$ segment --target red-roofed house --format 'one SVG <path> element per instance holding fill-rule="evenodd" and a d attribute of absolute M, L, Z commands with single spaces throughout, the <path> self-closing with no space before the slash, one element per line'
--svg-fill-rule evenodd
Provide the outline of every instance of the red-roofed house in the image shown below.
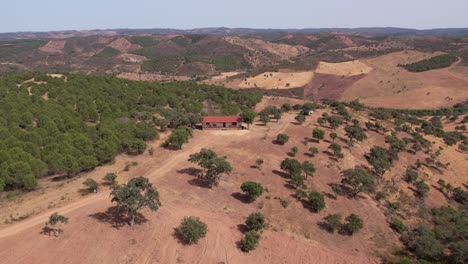
<path fill-rule="evenodd" d="M 202 128 L 205 129 L 242 129 L 242 119 L 238 116 L 204 116 L 202 122 Z"/>

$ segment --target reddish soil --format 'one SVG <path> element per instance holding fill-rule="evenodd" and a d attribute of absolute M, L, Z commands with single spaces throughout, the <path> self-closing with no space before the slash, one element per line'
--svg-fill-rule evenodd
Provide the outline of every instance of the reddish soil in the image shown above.
<path fill-rule="evenodd" d="M 331 142 L 304 143 L 304 139 L 311 136 L 312 129 L 317 126 L 317 119 L 325 110 L 318 110 L 301 125 L 294 124 L 295 112 L 285 113 L 279 122 L 272 122 L 265 126 L 258 124 L 251 125 L 250 130 L 228 131 L 194 131 L 194 138 L 179 151 L 169 150 L 159 147 L 161 141 L 149 143 L 155 150 L 154 157 L 146 153 L 135 157 L 120 155 L 113 164 L 107 165 L 67 182 L 51 182 L 49 178 L 41 180 L 41 188 L 18 198 L 0 203 L 0 219 L 4 219 L 13 212 L 35 211 L 27 219 L 13 224 L 4 224 L 0 230 L 0 258 L 6 263 L 256 263 L 380 263 L 377 255 L 401 246 L 396 235 L 388 226 L 383 206 L 369 196 L 364 194 L 355 199 L 340 196 L 334 197 L 329 183 L 338 183 L 342 177 L 340 171 L 359 164 L 368 165 L 364 156 L 373 145 L 385 146 L 383 135 L 368 131 L 368 139 L 350 148 L 344 147 L 344 159 L 334 162 L 325 152 Z M 80 197 L 78 191 L 84 178 L 89 177 L 99 180 L 108 172 L 117 172 L 119 183 L 140 175 L 148 177 L 159 190 L 163 205 L 157 213 L 143 211 L 138 225 L 132 230 L 122 219 L 121 213 L 110 202 L 108 187 L 101 187 L 101 193 Z M 288 180 L 278 167 L 292 146 L 297 146 L 299 151 L 295 158 L 301 161 L 310 160 L 317 169 L 315 175 L 307 180 L 308 187 L 326 194 L 326 208 L 318 213 L 313 213 L 293 197 L 295 190 L 288 185 Z M 211 148 L 220 155 L 225 155 L 234 168 L 232 173 L 221 180 L 220 185 L 212 189 L 200 186 L 195 175 L 196 167 L 187 161 L 189 155 L 202 148 Z M 260 210 L 268 219 L 269 227 L 264 233 L 257 249 L 249 253 L 240 252 L 236 244 L 242 237 L 240 226 L 248 214 Z M 340 213 L 344 216 L 354 212 L 364 220 L 364 229 L 352 236 L 331 234 L 321 229 L 317 224 L 325 216 L 332 213 Z M 187 246 L 180 244 L 174 236 L 174 229 L 184 216 L 198 216 L 208 224 L 208 234 L 197 245 Z M 58 238 L 40 234 L 48 215 L 56 211 L 70 217 L 70 223 L 64 227 L 64 233 Z M 246 203 L 239 187 L 246 180 L 258 181 L 268 190 L 254 203 Z M 401 178 L 401 174 L 408 165 L 425 158 L 425 154 L 402 153 L 394 169 L 384 174 L 384 179 Z M 466 161 L 454 159 L 446 173 L 448 181 L 465 178 Z M 431 186 L 427 207 L 446 203 L 443 195 Z M 258 109 L 270 104 L 279 105 L 285 102 L 296 103 L 287 99 L 270 97 L 259 103 Z M 399 182 L 403 192 L 408 196 L 405 206 L 410 207 L 416 203 L 414 194 L 405 184 Z M 287 133 L 290 137 L 289 142 L 283 146 L 272 143 L 278 133 Z M 442 175 L 428 169 L 428 182 L 432 184 Z M 456 155 L 454 146 L 445 146 L 441 155 Z M 317 147 L 320 151 L 314 158 L 306 154 L 311 146 Z M 126 172 L 122 171 L 124 165 L 136 160 L 139 164 Z M 261 170 L 252 166 L 257 158 L 262 158 L 265 162 Z M 280 197 L 291 202 L 287 208 L 283 208 L 275 197 Z M 364 120 L 363 115 L 352 112 L 353 118 Z M 344 133 L 341 127 L 337 132 L 342 139 Z M 46 209 L 51 200 L 58 204 Z M 436 142 L 435 149 L 443 143 Z M 335 140 L 344 146 L 341 139 Z M 332 130 L 324 128 L 328 133 Z"/>
<path fill-rule="evenodd" d="M 342 98 L 343 93 L 357 81 L 364 77 L 365 74 L 356 75 L 352 76 L 339 76 L 331 74 L 327 74 L 315 73 L 313 80 L 305 86 L 304 93 L 305 98 L 309 98 L 311 99 L 318 100 L 326 98 L 337 100 L 343 99 Z"/>
<path fill-rule="evenodd" d="M 59 54 L 63 53 L 66 42 L 66 40 L 50 40 L 48 43 L 38 49 L 43 52 L 55 54 Z"/>
<path fill-rule="evenodd" d="M 139 45 L 130 43 L 126 38 L 119 38 L 109 44 L 109 47 L 111 47 L 124 53 L 130 50 L 131 49 L 137 49 L 142 47 Z"/>

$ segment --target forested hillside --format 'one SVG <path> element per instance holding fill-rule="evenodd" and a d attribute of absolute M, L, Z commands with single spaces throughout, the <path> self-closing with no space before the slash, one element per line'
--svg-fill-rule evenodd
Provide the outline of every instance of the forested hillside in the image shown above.
<path fill-rule="evenodd" d="M 243 109 L 254 106 L 262 98 L 259 94 L 187 82 L 153 83 L 129 81 L 111 77 L 103 77 L 67 74 L 53 77 L 45 74 L 29 73 L 0 80 L 0 190 L 23 189 L 31 190 L 36 187 L 38 178 L 50 175 L 62 175 L 70 177 L 84 171 L 90 170 L 101 164 L 112 161 L 118 153 L 141 154 L 146 148 L 145 141 L 158 138 L 155 126 L 164 127 L 193 126 L 201 120 L 201 116 L 207 114 L 237 114 Z"/>

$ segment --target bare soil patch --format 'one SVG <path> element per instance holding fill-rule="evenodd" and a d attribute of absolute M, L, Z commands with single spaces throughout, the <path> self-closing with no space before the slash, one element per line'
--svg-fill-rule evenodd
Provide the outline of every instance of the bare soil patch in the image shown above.
<path fill-rule="evenodd" d="M 358 60 L 351 61 L 338 63 L 334 63 L 320 62 L 315 71 L 317 73 L 327 74 L 331 74 L 341 76 L 351 76 L 369 73 L 373 69 L 362 62 Z"/>
<path fill-rule="evenodd" d="M 247 78 L 246 80 L 241 80 L 237 87 L 242 88 L 248 88 L 257 87 L 267 89 L 286 89 L 293 88 L 302 87 L 308 83 L 313 79 L 314 73 L 311 71 L 306 71 L 302 72 L 265 72 L 254 77 Z"/>
<path fill-rule="evenodd" d="M 59 54 L 63 53 L 66 42 L 66 40 L 51 40 L 43 46 L 38 49 L 43 52 L 55 54 Z"/>

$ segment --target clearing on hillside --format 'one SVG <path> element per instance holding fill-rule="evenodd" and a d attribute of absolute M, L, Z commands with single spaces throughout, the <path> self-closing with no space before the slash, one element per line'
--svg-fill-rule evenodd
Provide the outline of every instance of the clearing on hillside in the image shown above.
<path fill-rule="evenodd" d="M 323 74 L 330 74 L 342 76 L 351 76 L 369 73 L 373 69 L 366 64 L 358 60 L 344 62 L 338 63 L 334 63 L 320 62 L 315 72 Z"/>
<path fill-rule="evenodd" d="M 239 88 L 249 88 L 256 87 L 268 89 L 285 89 L 301 87 L 312 81 L 314 73 L 311 71 L 305 71 L 303 72 L 265 72 L 254 77 L 248 78 L 241 81 L 238 85 Z"/>

